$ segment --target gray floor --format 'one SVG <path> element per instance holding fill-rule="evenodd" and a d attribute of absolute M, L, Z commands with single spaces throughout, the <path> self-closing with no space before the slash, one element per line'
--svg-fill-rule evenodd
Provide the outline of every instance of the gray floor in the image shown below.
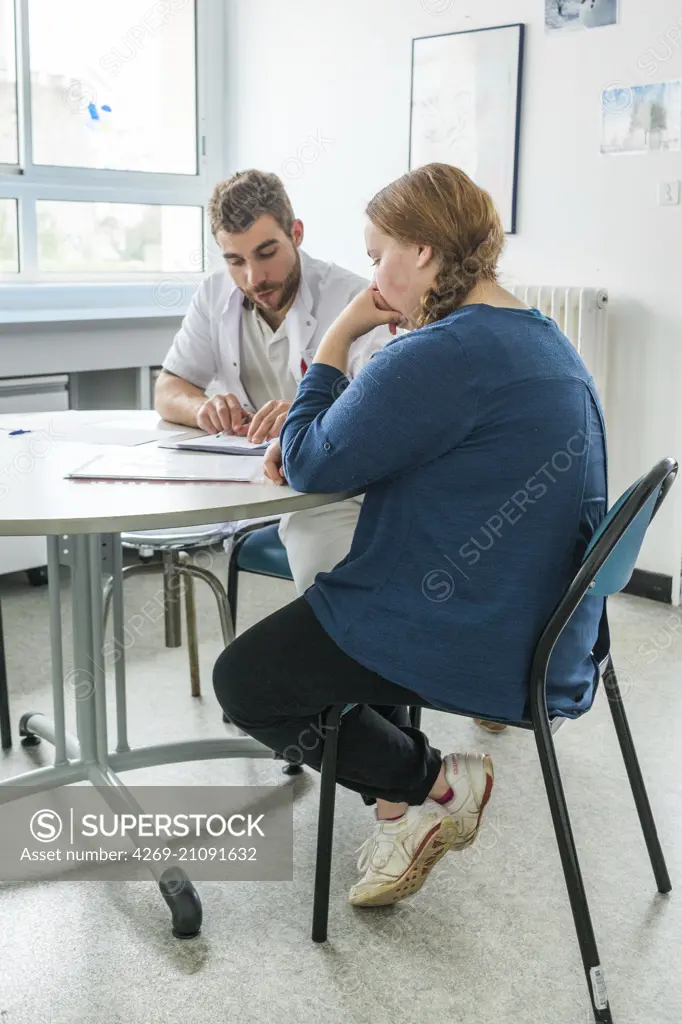
<path fill-rule="evenodd" d="M 493 799 L 479 843 L 464 854 L 445 857 L 420 895 L 392 909 L 364 911 L 347 906 L 346 891 L 356 877 L 354 852 L 368 834 L 372 815 L 352 793 L 339 793 L 329 943 L 315 947 L 309 937 L 318 779 L 310 773 L 295 782 L 295 878 L 293 883 L 200 883 L 205 923 L 199 939 L 183 943 L 171 938 L 167 910 L 152 883 L 64 883 L 0 886 L 0 1024 L 149 1024 L 235 1020 L 242 1022 L 422 1022 L 432 1019 L 481 1024 L 588 1024 L 592 1020 L 532 736 L 515 732 L 489 739 L 467 720 L 428 714 L 424 726 L 442 750 L 492 750 L 497 772 Z M 606 703 L 602 697 L 584 721 L 561 729 L 557 742 L 614 1015 L 617 1024 L 678 1024 L 682 1017 L 682 916 L 678 895 L 657 896 Z M 668 607 L 621 597 L 611 605 L 615 656 L 628 697 L 627 706 L 674 884 L 682 877 L 682 818 L 680 801 L 682 692 L 680 684 L 682 616 Z M 143 619 L 128 656 L 131 741 L 138 744 L 220 734 L 224 731 L 210 685 L 210 669 L 220 646 L 215 611 L 199 588 L 204 697 L 190 698 L 185 649 L 165 650 L 160 626 Z M 15 576 L 0 580 L 14 723 L 24 710 L 50 710 L 46 593 Z M 126 774 L 128 782 L 159 784 L 290 784 L 273 761 L 188 763 Z M 291 598 L 289 584 L 250 578 L 243 586 L 241 629 Z M 50 748 L 46 744 L 27 750 L 18 745 L 0 760 L 0 778 L 50 763 Z M 158 592 L 158 580 L 146 578 L 129 583 L 125 616 L 137 615 Z"/>

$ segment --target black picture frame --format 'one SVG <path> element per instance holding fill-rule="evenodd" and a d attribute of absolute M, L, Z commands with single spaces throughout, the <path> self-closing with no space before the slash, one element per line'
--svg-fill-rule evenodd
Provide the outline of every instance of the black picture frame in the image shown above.
<path fill-rule="evenodd" d="M 510 195 L 508 196 L 509 216 L 505 217 L 503 210 L 500 211 L 503 216 L 505 232 L 509 235 L 517 234 L 518 216 L 518 200 L 521 130 L 523 99 L 524 67 L 526 26 L 522 23 L 507 24 L 455 32 L 442 33 L 416 37 L 412 41 L 410 100 L 410 119 L 408 161 L 408 169 L 413 170 L 413 156 L 415 105 L 415 60 L 419 44 L 426 40 L 438 39 L 448 37 L 458 37 L 512 30 L 516 30 L 518 34 L 518 43 L 516 73 L 516 103 L 513 115 L 512 166 L 512 180 L 510 184 Z M 492 196 L 500 207 L 499 196 Z M 445 164 L 453 161 L 443 158 Z M 484 186 L 485 182 L 476 182 Z"/>

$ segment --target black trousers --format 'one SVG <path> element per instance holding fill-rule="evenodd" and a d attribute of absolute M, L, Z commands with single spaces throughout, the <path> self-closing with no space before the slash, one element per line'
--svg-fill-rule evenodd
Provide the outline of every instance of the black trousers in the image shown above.
<path fill-rule="evenodd" d="M 406 706 L 427 704 L 423 698 L 369 670 L 344 653 L 322 628 L 305 598 L 299 598 L 241 634 L 219 657 L 213 673 L 214 688 L 220 705 L 235 725 L 294 763 L 302 763 L 319 770 L 321 762 L 324 712 L 333 704 L 359 704 L 343 716 L 339 737 L 337 780 L 348 789 L 393 802 L 423 803 L 440 773 L 441 753 L 430 746 L 424 734 L 410 726 Z"/>

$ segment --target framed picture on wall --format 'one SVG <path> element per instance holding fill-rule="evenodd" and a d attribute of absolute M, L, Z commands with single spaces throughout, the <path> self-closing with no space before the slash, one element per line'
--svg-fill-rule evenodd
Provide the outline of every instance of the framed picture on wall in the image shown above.
<path fill-rule="evenodd" d="M 507 234 L 516 232 L 520 121 L 523 70 L 524 24 L 513 24 L 499 27 L 415 38 L 412 47 L 412 81 L 409 167 L 413 169 L 431 162 L 441 162 L 459 166 L 480 186 L 490 192 L 499 210 Z"/>
<path fill-rule="evenodd" d="M 551 32 L 584 29 L 614 25 L 618 23 L 619 9 L 618 0 L 545 0 L 545 17 L 546 31 Z"/>

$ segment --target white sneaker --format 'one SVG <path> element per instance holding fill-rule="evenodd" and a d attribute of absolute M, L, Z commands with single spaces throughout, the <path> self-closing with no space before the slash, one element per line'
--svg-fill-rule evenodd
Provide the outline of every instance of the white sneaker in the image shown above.
<path fill-rule="evenodd" d="M 409 807 L 406 813 L 395 821 L 378 820 L 373 833 L 360 849 L 358 868 L 364 875 L 350 890 L 349 902 L 356 906 L 379 906 L 393 904 L 416 893 L 424 883 L 431 869 L 452 846 L 457 836 L 454 823 L 446 808 L 427 798 L 423 805 Z"/>
<path fill-rule="evenodd" d="M 453 791 L 454 797 L 446 804 L 442 805 L 454 822 L 456 838 L 452 848 L 457 851 L 463 850 L 476 840 L 480 826 L 483 812 L 490 798 L 494 781 L 494 768 L 490 755 L 471 754 L 448 754 L 444 759 L 446 780 Z"/>

